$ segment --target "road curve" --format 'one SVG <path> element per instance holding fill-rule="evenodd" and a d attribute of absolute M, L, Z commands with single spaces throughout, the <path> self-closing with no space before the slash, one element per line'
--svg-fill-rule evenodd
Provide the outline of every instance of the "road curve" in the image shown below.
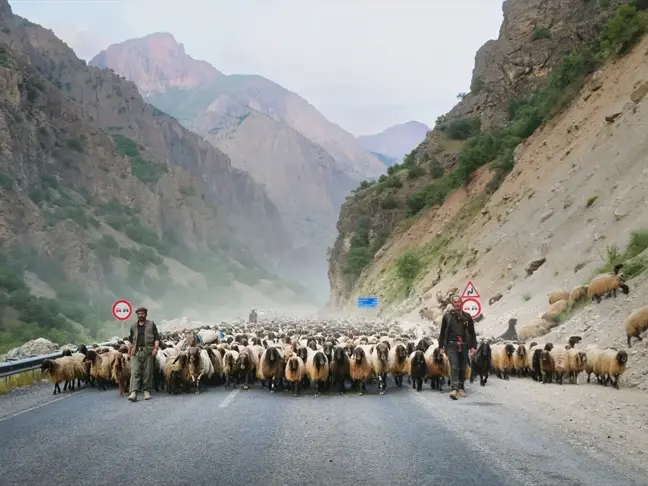
<path fill-rule="evenodd" d="M 159 485 L 216 484 L 275 486 L 348 483 L 379 485 L 562 485 L 645 485 L 645 471 L 634 470 L 568 445 L 558 428 L 554 433 L 538 426 L 504 402 L 495 400 L 493 388 L 468 387 L 469 397 L 455 401 L 426 387 L 419 393 L 406 386 L 397 390 L 390 380 L 387 395 L 377 396 L 373 385 L 363 397 L 351 392 L 313 397 L 310 391 L 295 399 L 288 393 L 271 394 L 257 387 L 248 391 L 211 388 L 199 396 L 155 394 L 152 401 L 131 403 L 117 397 L 117 391 L 99 392 L 93 388 L 52 398 L 50 385 L 0 397 L 0 484 L 8 485 L 113 484 Z"/>

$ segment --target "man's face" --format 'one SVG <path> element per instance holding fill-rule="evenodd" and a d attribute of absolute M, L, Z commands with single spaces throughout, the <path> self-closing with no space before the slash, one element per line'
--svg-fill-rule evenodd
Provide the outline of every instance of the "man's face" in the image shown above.
<path fill-rule="evenodd" d="M 140 320 L 141 321 L 146 319 L 146 313 L 143 311 L 138 311 L 137 314 L 138 320 Z"/>
<path fill-rule="evenodd" d="M 460 298 L 457 297 L 452 299 L 452 305 L 455 311 L 461 311 L 462 306 L 462 302 Z"/>

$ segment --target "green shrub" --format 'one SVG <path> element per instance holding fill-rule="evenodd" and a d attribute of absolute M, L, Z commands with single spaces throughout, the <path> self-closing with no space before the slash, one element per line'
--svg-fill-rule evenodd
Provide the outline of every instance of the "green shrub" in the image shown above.
<path fill-rule="evenodd" d="M 416 179 L 422 176 L 426 173 L 425 169 L 419 165 L 413 165 L 415 166 L 411 166 L 408 170 L 407 177 L 411 180 Z"/>
<path fill-rule="evenodd" d="M 638 12 L 636 6 L 627 4 L 618 8 L 614 17 L 609 21 L 604 30 L 601 40 L 601 47 L 607 54 L 623 54 L 629 51 L 637 42 L 646 31 L 647 23 L 646 17 L 642 12 Z"/>
<path fill-rule="evenodd" d="M 445 173 L 443 168 L 440 163 L 436 158 L 434 158 L 429 162 L 428 166 L 428 170 L 430 175 L 433 179 L 437 179 L 443 177 L 444 173 Z"/>
<path fill-rule="evenodd" d="M 406 203 L 406 216 L 410 217 L 416 214 L 424 208 L 426 204 L 424 194 L 419 190 L 414 193 L 407 198 Z"/>
<path fill-rule="evenodd" d="M 422 262 L 420 257 L 414 252 L 409 249 L 398 257 L 396 264 L 397 274 L 406 284 L 410 285 L 415 280 L 422 268 Z"/>
<path fill-rule="evenodd" d="M 481 125 L 481 121 L 479 117 L 470 117 L 472 118 L 455 120 L 445 125 L 444 133 L 451 139 L 458 140 L 465 140 L 475 136 L 480 133 Z"/>
<path fill-rule="evenodd" d="M 396 199 L 393 195 L 389 194 L 383 198 L 380 203 L 380 207 L 385 210 L 389 210 L 398 208 L 398 203 Z"/>
<path fill-rule="evenodd" d="M 532 41 L 535 41 L 541 39 L 549 39 L 551 36 L 550 30 L 546 27 L 542 26 L 536 26 L 533 31 L 532 36 Z"/>

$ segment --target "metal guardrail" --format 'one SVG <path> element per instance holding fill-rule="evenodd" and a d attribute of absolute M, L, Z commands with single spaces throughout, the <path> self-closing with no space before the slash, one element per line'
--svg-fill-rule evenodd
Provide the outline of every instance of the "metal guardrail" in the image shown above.
<path fill-rule="evenodd" d="M 47 355 L 43 355 L 26 358 L 19 360 L 9 361 L 0 363 L 0 378 L 2 378 L 20 373 L 39 369 L 45 359 L 54 359 L 62 357 L 62 351 L 58 351 Z M 99 346 L 105 346 L 112 345 L 112 342 L 108 342 L 104 343 L 100 343 Z"/>

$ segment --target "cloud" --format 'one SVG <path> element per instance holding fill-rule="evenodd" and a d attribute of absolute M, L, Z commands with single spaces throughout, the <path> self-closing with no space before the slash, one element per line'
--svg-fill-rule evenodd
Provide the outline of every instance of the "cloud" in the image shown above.
<path fill-rule="evenodd" d="M 432 125 L 436 117 L 455 105 L 457 92 L 468 91 L 476 50 L 486 41 L 497 36 L 502 17 L 501 0 L 231 0 L 99 1 L 16 0 L 11 4 L 15 12 L 49 28 L 69 44 L 79 56 L 88 59 L 111 43 L 162 31 L 171 32 L 192 57 L 206 60 L 223 72 L 260 74 L 303 96 L 330 119 L 355 134 L 378 132 L 390 125 L 414 119 Z"/>

